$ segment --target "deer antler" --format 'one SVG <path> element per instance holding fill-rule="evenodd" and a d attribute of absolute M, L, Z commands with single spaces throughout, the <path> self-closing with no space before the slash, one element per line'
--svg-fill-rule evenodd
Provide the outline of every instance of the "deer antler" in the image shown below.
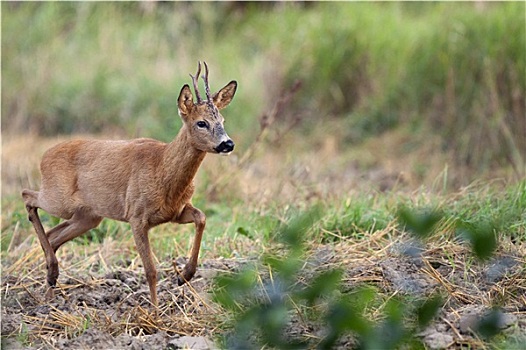
<path fill-rule="evenodd" d="M 192 78 L 193 85 L 197 100 L 197 104 L 198 103 L 202 102 L 202 100 L 199 93 L 198 82 L 199 75 L 201 71 L 201 64 L 199 60 L 198 62 L 198 68 L 197 72 L 195 76 L 193 76 L 190 74 L 191 79 Z M 208 75 L 208 69 L 205 62 L 205 65 L 207 73 L 206 74 Z M 205 82 L 206 84 L 206 79 Z M 208 94 L 207 97 L 208 99 Z"/>
<path fill-rule="evenodd" d="M 205 75 L 201 77 L 204 80 L 205 84 L 205 91 L 207 99 L 208 102 L 212 102 L 212 101 L 209 84 L 208 79 L 209 71 L 206 62 L 203 62 L 205 67 Z"/>

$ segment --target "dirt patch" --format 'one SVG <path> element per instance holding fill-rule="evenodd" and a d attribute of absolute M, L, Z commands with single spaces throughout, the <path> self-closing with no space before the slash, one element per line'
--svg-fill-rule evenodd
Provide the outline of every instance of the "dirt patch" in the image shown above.
<path fill-rule="evenodd" d="M 142 271 L 118 267 L 111 272 L 96 273 L 70 269 L 62 272 L 59 279 L 60 289 L 50 303 L 43 300 L 44 269 L 22 274 L 12 273 L 2 277 L 2 349 L 27 348 L 90 349 L 97 348 L 128 349 L 212 349 L 218 347 L 214 342 L 219 332 L 217 327 L 221 319 L 221 311 L 210 299 L 213 277 L 219 273 L 237 270 L 248 262 L 243 260 L 216 259 L 204 261 L 191 284 L 178 287 L 172 262 L 165 262 L 160 265 L 158 291 L 160 308 L 157 316 L 149 303 L 149 291 Z M 476 346 L 485 344 L 472 332 L 476 323 L 488 313 L 494 303 L 500 306 L 499 327 L 505 334 L 517 338 L 526 331 L 525 286 L 525 264 L 523 256 L 500 254 L 487 264 L 473 263 L 468 250 L 458 246 L 450 246 L 429 250 L 406 243 L 401 245 L 393 244 L 387 249 L 375 254 L 357 244 L 341 244 L 321 246 L 314 250 L 309 264 L 305 265 L 306 276 L 318 270 L 336 266 L 344 268 L 344 286 L 350 289 L 365 283 L 374 285 L 385 295 L 401 294 L 418 297 L 440 292 L 447 297 L 445 304 L 435 321 L 418 335 L 430 349 L 459 348 L 465 345 Z M 320 336 L 320 330 L 293 318 L 289 331 L 293 334 L 307 336 Z M 340 339 L 339 348 L 347 348 L 357 344 L 351 335 Z M 184 258 L 175 262 L 179 269 L 185 264 Z M 458 264 L 472 264 L 469 268 Z"/>
<path fill-rule="evenodd" d="M 48 302 L 43 299 L 44 291 L 44 275 L 30 277 L 12 274 L 3 277 L 2 286 L 2 326 L 2 348 L 38 348 L 45 347 L 71 349 L 109 348 L 114 349 L 177 349 L 181 348 L 204 349 L 215 348 L 212 338 L 212 330 L 209 326 L 218 311 L 210 301 L 207 291 L 210 289 L 213 276 L 222 271 L 234 271 L 243 261 L 217 259 L 205 262 L 200 268 L 191 285 L 179 287 L 172 269 L 166 266 L 159 269 L 160 280 L 158 286 L 159 302 L 161 306 L 157 316 L 150 304 L 148 287 L 142 271 L 117 270 L 103 275 L 83 274 L 80 270 L 73 276 L 70 271 L 63 272 L 59 278 L 59 287 L 53 300 Z M 178 260 L 179 270 L 184 264 L 184 260 Z"/>
<path fill-rule="evenodd" d="M 526 329 L 526 267 L 524 256 L 517 254 L 499 254 L 487 263 L 476 262 L 466 248 L 452 245 L 427 251 L 411 242 L 401 245 L 393 244 L 388 254 L 382 257 L 369 259 L 357 267 L 350 268 L 346 275 L 346 281 L 350 289 L 362 283 L 374 284 L 389 295 L 399 294 L 414 297 L 429 296 L 436 292 L 446 297 L 444 305 L 433 322 L 418 335 L 429 349 L 461 348 L 466 345 L 476 348 L 487 346 L 474 331 L 481 320 L 485 318 L 497 307 L 499 311 L 494 313 L 498 329 L 507 337 L 524 340 Z"/>

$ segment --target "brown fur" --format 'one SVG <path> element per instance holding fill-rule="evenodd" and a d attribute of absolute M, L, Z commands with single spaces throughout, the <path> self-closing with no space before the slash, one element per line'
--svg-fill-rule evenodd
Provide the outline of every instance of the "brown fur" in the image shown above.
<path fill-rule="evenodd" d="M 157 275 L 148 238 L 148 229 L 167 222 L 183 223 L 195 223 L 196 235 L 190 258 L 179 280 L 180 285 L 191 279 L 195 273 L 200 245 L 206 219 L 204 214 L 190 203 L 194 188 L 193 179 L 207 152 L 215 153 L 218 145 L 228 139 L 223 127 L 224 118 L 217 112 L 228 105 L 235 94 L 237 83 L 233 80 L 213 96 L 213 100 L 194 104 L 192 94 L 188 85 L 183 86 L 178 99 L 179 114 L 183 120 L 183 126 L 175 139 L 167 144 L 151 139 L 138 139 L 125 141 L 77 140 L 60 143 L 47 151 L 42 158 L 41 167 L 42 182 L 40 192 L 25 189 L 22 193 L 29 215 L 46 256 L 49 289 L 47 296 L 51 298 L 59 272 L 55 252 L 63 244 L 97 226 L 104 217 L 130 223 L 138 251 L 143 262 L 153 304 L 157 305 L 156 281 Z M 53 215 L 66 220 L 45 233 L 37 213 L 37 207 Z M 200 121 L 207 122 L 208 128 L 197 126 Z"/>

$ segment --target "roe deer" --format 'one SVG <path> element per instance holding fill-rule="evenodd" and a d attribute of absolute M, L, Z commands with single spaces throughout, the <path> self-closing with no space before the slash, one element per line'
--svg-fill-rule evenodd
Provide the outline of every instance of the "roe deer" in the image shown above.
<path fill-rule="evenodd" d="M 238 83 L 233 80 L 215 94 L 211 96 L 208 80 L 208 66 L 204 62 L 205 74 L 202 78 L 205 84 L 206 100 L 201 99 L 198 88 L 198 83 L 201 66 L 199 61 L 196 77 L 191 75 L 197 101 L 194 103 L 192 92 L 187 84 L 182 87 L 178 100 L 178 110 L 184 124 L 175 139 L 167 144 L 151 139 L 144 138 L 125 141 L 79 140 L 60 143 L 47 151 L 41 160 L 41 191 L 23 190 L 22 194 L 30 220 L 33 224 L 46 258 L 48 290 L 45 297 L 51 298 L 59 274 L 58 263 L 55 252 L 63 244 L 97 226 L 104 217 L 126 222 L 131 225 L 136 246 L 143 263 L 152 303 L 157 306 L 157 275 L 148 238 L 148 229 L 170 221 L 181 224 L 195 223 L 196 233 L 190 257 L 177 283 L 182 285 L 194 276 L 205 222 L 205 214 L 190 203 L 194 190 L 194 177 L 207 152 L 211 153 L 228 154 L 234 150 L 234 143 L 224 131 L 224 117 L 218 112 L 232 102 Z M 66 220 L 45 233 L 37 212 L 38 207 L 53 215 Z"/>

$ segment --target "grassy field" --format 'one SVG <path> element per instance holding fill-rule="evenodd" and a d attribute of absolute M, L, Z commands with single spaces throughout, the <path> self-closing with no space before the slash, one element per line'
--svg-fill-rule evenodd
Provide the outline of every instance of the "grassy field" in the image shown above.
<path fill-rule="evenodd" d="M 524 3 L 376 3 L 293 3 L 285 4 L 149 3 L 2 3 L 2 320 L 2 348 L 168 348 L 186 345 L 180 337 L 205 338 L 224 348 L 282 348 L 296 345 L 303 348 L 427 348 L 518 349 L 526 340 L 526 189 L 525 48 Z M 61 247 L 57 254 L 61 272 L 56 300 L 44 302 L 45 260 L 20 198 L 22 188 L 39 188 L 38 164 L 44 151 L 59 141 L 78 137 L 101 138 L 152 137 L 169 142 L 181 125 L 176 109 L 176 96 L 199 60 L 208 61 L 213 91 L 236 78 L 240 90 L 224 113 L 227 131 L 236 142 L 236 152 L 227 158 L 208 155 L 197 176 L 193 204 L 204 211 L 208 219 L 196 278 L 189 286 L 175 287 L 175 269 L 181 267 L 191 247 L 194 230 L 191 225 L 163 225 L 152 230 L 150 236 L 159 270 L 160 315 L 153 315 L 143 272 L 128 224 L 105 219 L 99 227 Z M 41 211 L 44 227 L 52 227 L 60 221 Z"/>
<path fill-rule="evenodd" d="M 372 331 L 360 337 L 350 330 L 342 331 L 330 347 L 342 348 L 355 347 L 374 336 L 391 308 L 390 299 L 409 305 L 439 292 L 443 303 L 432 325 L 442 331 L 417 330 L 417 337 L 399 340 L 403 344 L 423 344 L 427 347 L 520 348 L 526 324 L 524 305 L 526 266 L 526 180 L 512 184 L 504 180 L 482 181 L 455 191 L 446 190 L 447 170 L 431 186 L 412 188 L 401 179 L 388 176 L 389 158 L 384 160 L 382 171 L 354 171 L 353 180 L 341 175 L 341 165 L 311 170 L 313 159 L 322 159 L 324 150 L 283 158 L 285 147 L 254 158 L 241 167 L 234 159 L 209 156 L 199 174 L 195 204 L 207 214 L 207 227 L 202 247 L 198 275 L 190 287 L 175 287 L 175 264 L 180 269 L 192 245 L 193 227 L 166 225 L 151 230 L 151 240 L 160 271 L 161 318 L 157 319 L 151 315 L 146 284 L 129 225 L 105 219 L 99 227 L 63 246 L 58 252 L 61 271 L 59 296 L 51 303 L 43 301 L 46 262 L 17 192 L 18 186 L 3 188 L 8 193 L 2 197 L 2 261 L 3 335 L 6 346 L 29 346 L 51 348 L 90 348 L 94 346 L 126 347 L 129 342 L 165 347 L 175 336 L 207 337 L 223 347 L 263 347 L 265 343 L 238 344 L 230 332 L 233 328 L 242 338 L 245 330 L 238 330 L 236 320 L 246 320 L 245 313 L 253 304 L 243 305 L 277 282 L 281 266 L 269 262 L 269 257 L 300 262 L 291 285 L 308 286 L 317 275 L 329 270 L 343 271 L 336 289 L 349 297 L 364 285 L 374 288 L 363 296 L 366 308 L 360 311 Z M 300 299 L 289 309 L 282 305 L 284 320 L 291 319 L 294 336 L 311 347 L 324 340 L 324 305 L 334 300 L 334 289 L 313 306 Z M 248 269 L 253 273 L 247 297 L 234 301 L 240 308 L 226 309 L 210 300 L 219 290 L 213 277 Z M 302 229 L 296 242 L 305 242 L 299 252 L 292 255 L 282 242 L 281 233 L 297 217 L 314 206 L 322 208 L 312 226 Z M 429 238 L 414 238 L 400 214 L 403 207 L 418 217 L 429 210 L 441 214 Z M 4 154 L 3 171 L 9 172 L 19 158 L 37 159 L 45 146 L 57 139 L 28 139 L 29 150 L 14 141 L 4 143 L 4 150 L 19 149 L 23 153 Z M 471 314 L 478 322 L 492 307 L 498 307 L 507 323 L 498 326 L 498 335 L 489 337 L 466 328 Z M 496 244 L 477 253 L 477 242 L 494 239 Z M 255 335 L 268 324 L 268 319 L 251 322 Z M 49 228 L 59 221 L 42 213 L 44 225 Z M 23 174 L 37 174 L 37 160 L 25 168 Z M 365 347 L 371 349 L 397 343 L 384 338 L 385 343 L 372 343 Z M 412 322 L 412 313 L 403 311 L 404 322 Z M 332 159 L 336 164 L 345 162 L 345 158 L 336 154 Z M 232 171 L 232 177 L 222 177 L 226 168 Z M 374 152 L 369 144 L 358 150 Z M 437 331 L 445 339 L 436 342 Z M 331 184 L 325 183 L 320 178 L 331 179 Z M 125 295 L 124 300 L 114 295 Z M 39 183 L 36 177 L 30 183 Z"/>

